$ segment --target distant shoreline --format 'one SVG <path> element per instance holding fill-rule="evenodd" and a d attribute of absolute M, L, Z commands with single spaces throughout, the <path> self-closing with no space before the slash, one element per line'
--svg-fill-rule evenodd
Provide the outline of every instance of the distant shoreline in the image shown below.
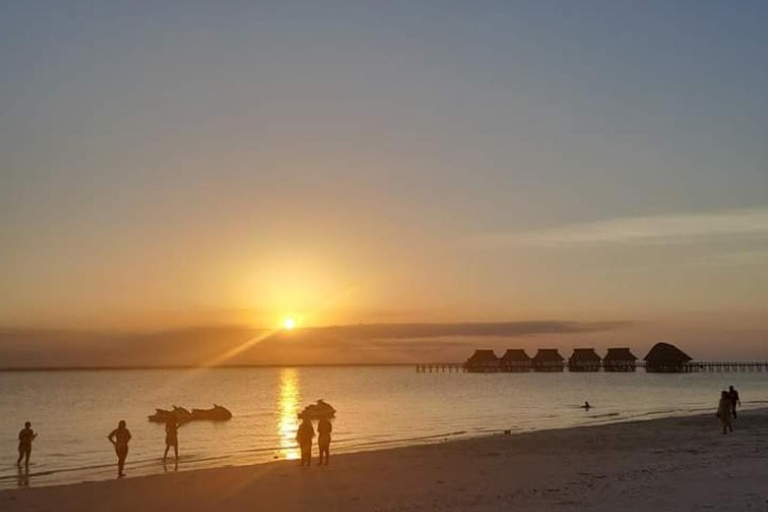
<path fill-rule="evenodd" d="M 169 365 L 147 366 L 95 366 L 91 367 L 85 366 L 39 367 L 0 367 L 0 373 L 45 372 L 94 371 L 128 371 L 151 370 L 189 370 L 212 369 L 247 369 L 270 368 L 309 368 L 313 367 L 322 368 L 380 367 L 415 367 L 416 363 L 341 363 L 337 364 L 248 364 L 207 366 L 201 365 Z"/>

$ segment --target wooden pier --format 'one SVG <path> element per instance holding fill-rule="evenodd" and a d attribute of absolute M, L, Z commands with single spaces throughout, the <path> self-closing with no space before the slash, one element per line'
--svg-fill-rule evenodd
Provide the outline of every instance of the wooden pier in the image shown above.
<path fill-rule="evenodd" d="M 682 370 L 675 373 L 712 373 L 735 372 L 768 372 L 768 361 L 692 361 L 682 365 Z M 464 363 L 420 363 L 416 365 L 416 373 L 459 373 L 468 371 Z M 480 373 L 515 373 L 532 371 L 532 368 L 517 368 L 513 371 L 501 366 L 497 368 L 483 368 L 473 372 Z M 639 360 L 636 364 L 637 368 L 645 368 L 645 363 Z M 603 364 L 599 365 L 599 371 L 606 371 Z M 568 365 L 563 362 L 563 370 L 568 371 Z"/>
<path fill-rule="evenodd" d="M 440 373 L 447 372 L 449 373 L 454 372 L 458 373 L 467 371 L 464 363 L 421 363 L 416 365 L 416 369 L 417 373 Z"/>
<path fill-rule="evenodd" d="M 697 362 L 695 361 L 684 364 L 684 373 L 713 372 L 719 373 L 724 372 L 768 372 L 768 361 L 703 361 Z"/>

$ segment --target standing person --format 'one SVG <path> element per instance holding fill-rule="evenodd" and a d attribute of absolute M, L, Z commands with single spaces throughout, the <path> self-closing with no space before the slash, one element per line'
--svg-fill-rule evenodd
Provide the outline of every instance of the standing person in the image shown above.
<path fill-rule="evenodd" d="M 18 437 L 19 443 L 18 448 L 19 456 L 17 462 L 17 466 L 21 466 L 22 459 L 25 459 L 25 466 L 29 467 L 29 462 L 32 446 L 32 441 L 38 436 L 31 428 L 31 422 L 27 421 L 23 429 L 19 433 Z"/>
<path fill-rule="evenodd" d="M 305 417 L 298 429 L 296 439 L 300 446 L 301 452 L 301 466 L 309 466 L 311 463 L 311 459 L 312 441 L 315 435 L 312 423 L 307 417 Z"/>
<path fill-rule="evenodd" d="M 169 449 L 173 446 L 175 457 L 175 461 L 178 462 L 178 429 L 180 425 L 175 416 L 173 417 L 169 417 L 166 423 L 166 436 L 165 441 L 166 445 L 163 460 L 164 464 L 166 461 Z"/>
<path fill-rule="evenodd" d="M 728 391 L 722 391 L 717 412 L 717 417 L 719 418 L 722 428 L 722 433 L 726 434 L 728 430 L 733 433 L 732 422 L 732 408 L 731 399 Z"/>
<path fill-rule="evenodd" d="M 126 422 L 122 420 L 118 423 L 118 427 L 109 434 L 108 439 L 114 446 L 118 459 L 118 478 L 121 478 L 125 476 L 123 470 L 128 451 L 128 444 L 131 439 L 131 433 L 126 427 Z"/>
<path fill-rule="evenodd" d="M 324 418 L 319 421 L 318 428 L 319 461 L 318 465 L 322 465 L 325 459 L 325 465 L 328 465 L 329 459 L 329 449 L 331 441 L 332 424 L 328 418 Z"/>
<path fill-rule="evenodd" d="M 738 391 L 731 385 L 729 388 L 728 394 L 731 402 L 733 419 L 737 417 L 737 404 L 741 407 L 740 397 Z"/>

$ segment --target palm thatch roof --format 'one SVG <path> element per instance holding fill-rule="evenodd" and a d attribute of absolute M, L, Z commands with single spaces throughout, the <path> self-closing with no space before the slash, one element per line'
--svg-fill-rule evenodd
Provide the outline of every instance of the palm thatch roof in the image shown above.
<path fill-rule="evenodd" d="M 607 353 L 603 360 L 605 363 L 618 362 L 625 362 L 629 361 L 634 362 L 638 359 L 634 354 L 632 354 L 629 348 L 609 348 Z"/>
<path fill-rule="evenodd" d="M 487 349 L 478 349 L 474 353 L 467 361 L 468 364 L 480 364 L 497 363 L 498 359 L 493 350 Z"/>
<path fill-rule="evenodd" d="M 532 360 L 523 349 L 508 349 L 505 353 L 501 358 L 501 363 L 528 363 Z"/>
<path fill-rule="evenodd" d="M 691 361 L 692 358 L 675 346 L 671 344 L 663 342 L 660 342 L 653 346 L 643 360 L 650 363 L 685 363 Z"/>
<path fill-rule="evenodd" d="M 596 353 L 594 349 L 590 348 L 575 348 L 569 360 L 570 362 L 574 362 L 593 363 L 599 364 L 601 360 L 600 356 Z"/>
<path fill-rule="evenodd" d="M 560 355 L 557 349 L 539 349 L 533 359 L 533 363 L 556 362 L 563 362 L 564 358 Z"/>

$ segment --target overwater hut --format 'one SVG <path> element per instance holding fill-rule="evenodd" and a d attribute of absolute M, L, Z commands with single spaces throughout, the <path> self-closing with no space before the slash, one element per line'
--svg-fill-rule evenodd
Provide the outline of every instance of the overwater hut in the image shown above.
<path fill-rule="evenodd" d="M 664 373 L 675 373 L 685 371 L 685 364 L 693 359 L 671 343 L 660 342 L 653 346 L 644 359 L 647 372 Z"/>
<path fill-rule="evenodd" d="M 508 349 L 500 360 L 500 367 L 501 371 L 512 372 L 528 372 L 531 368 L 531 359 L 523 349 Z"/>
<path fill-rule="evenodd" d="M 539 349 L 532 360 L 532 367 L 535 372 L 560 372 L 564 371 L 564 358 L 559 353 L 557 349 Z"/>
<path fill-rule="evenodd" d="M 570 372 L 595 372 L 599 371 L 601 363 L 601 357 L 591 348 L 575 348 L 571 356 L 568 361 L 568 367 Z"/>
<path fill-rule="evenodd" d="M 499 359 L 492 350 L 486 349 L 479 349 L 481 350 L 476 350 L 472 356 L 468 358 L 465 364 L 465 368 L 468 372 L 485 373 L 499 371 Z"/>
<path fill-rule="evenodd" d="M 603 367 L 606 372 L 634 372 L 636 369 L 636 365 L 637 357 L 632 354 L 629 348 L 609 348 L 607 353 L 603 360 Z"/>

